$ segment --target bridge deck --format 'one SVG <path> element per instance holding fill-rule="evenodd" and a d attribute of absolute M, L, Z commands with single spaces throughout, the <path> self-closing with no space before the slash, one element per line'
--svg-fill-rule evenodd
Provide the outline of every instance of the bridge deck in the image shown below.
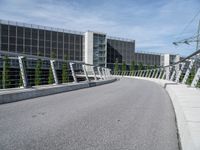
<path fill-rule="evenodd" d="M 141 80 L 123 79 L 114 83 L 92 88 L 48 96 L 8 104 L 0 105 L 0 144 L 1 150 L 19 149 L 23 150 L 40 149 L 59 149 L 68 150 L 81 149 L 79 150 L 90 149 L 109 150 L 124 149 L 129 150 L 133 149 L 144 150 L 178 150 L 178 145 L 177 134 L 174 111 L 170 99 L 164 89 L 152 82 Z"/>

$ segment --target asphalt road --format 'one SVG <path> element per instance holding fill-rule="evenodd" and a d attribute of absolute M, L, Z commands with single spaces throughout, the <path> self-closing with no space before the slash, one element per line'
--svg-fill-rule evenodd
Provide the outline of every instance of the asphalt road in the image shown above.
<path fill-rule="evenodd" d="M 49 96 L 42 97 L 24 101 L 0 105 L 0 150 L 178 150 L 177 130 L 176 129 L 175 117 L 172 105 L 170 99 L 164 89 L 152 82 L 142 80 L 130 79 L 122 79 L 122 80 L 109 84 L 101 86 Z"/>

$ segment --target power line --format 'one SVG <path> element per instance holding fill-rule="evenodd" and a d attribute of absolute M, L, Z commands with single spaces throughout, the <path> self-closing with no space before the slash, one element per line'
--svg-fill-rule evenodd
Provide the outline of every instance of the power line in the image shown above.
<path fill-rule="evenodd" d="M 200 8 L 198 11 L 194 16 L 186 25 L 180 33 L 180 37 L 184 32 L 191 24 L 196 18 L 200 13 Z"/>

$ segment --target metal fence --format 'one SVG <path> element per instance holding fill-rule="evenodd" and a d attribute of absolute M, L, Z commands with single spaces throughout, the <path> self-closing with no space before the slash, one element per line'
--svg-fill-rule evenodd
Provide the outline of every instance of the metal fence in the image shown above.
<path fill-rule="evenodd" d="M 82 62 L 76 61 L 72 62 L 70 61 L 50 58 L 37 56 L 28 55 L 8 52 L 0 51 L 0 89 L 17 88 L 21 87 L 22 88 L 26 88 L 34 86 L 63 84 L 71 82 L 78 82 L 85 81 L 90 82 L 96 80 L 104 80 L 111 77 L 110 69 L 103 67 L 86 64 Z"/>
<path fill-rule="evenodd" d="M 139 77 L 154 78 L 168 80 L 173 81 L 177 83 L 186 84 L 192 87 L 196 87 L 199 88 L 200 86 L 200 50 L 198 50 L 187 57 L 171 65 L 167 66 L 159 67 L 151 69 L 138 70 L 132 71 L 115 71 L 114 70 L 113 75 L 118 76 L 134 76 Z"/>

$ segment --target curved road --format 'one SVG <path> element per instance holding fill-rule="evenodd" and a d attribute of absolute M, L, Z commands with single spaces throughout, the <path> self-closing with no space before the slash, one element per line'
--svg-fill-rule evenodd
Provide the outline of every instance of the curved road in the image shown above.
<path fill-rule="evenodd" d="M 8 104 L 0 105 L 0 149 L 3 150 L 179 150 L 178 144 L 174 111 L 169 97 L 165 91 L 158 85 L 152 82 L 134 79 L 122 79 L 119 81 L 106 85 L 59 94 Z"/>

